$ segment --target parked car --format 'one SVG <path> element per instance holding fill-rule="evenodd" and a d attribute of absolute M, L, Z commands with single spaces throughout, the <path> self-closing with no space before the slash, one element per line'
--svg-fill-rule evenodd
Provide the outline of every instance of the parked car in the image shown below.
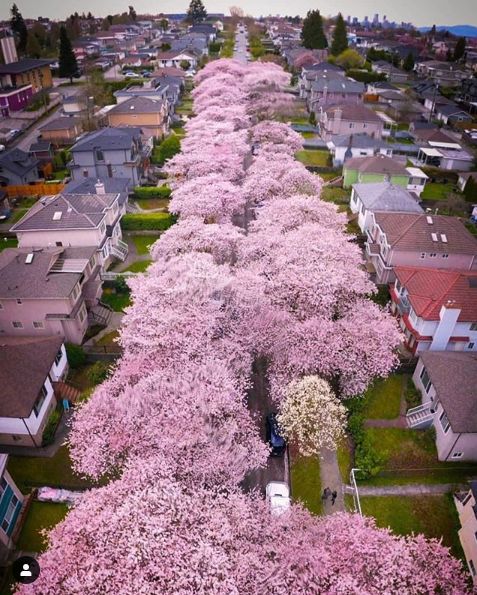
<path fill-rule="evenodd" d="M 266 485 L 266 498 L 269 504 L 272 515 L 279 515 L 284 513 L 290 509 L 291 504 L 289 487 L 285 482 L 277 481 L 272 481 Z"/>
<path fill-rule="evenodd" d="M 4 146 L 6 145 L 0 144 L 0 152 L 4 151 L 6 147 Z"/>
<path fill-rule="evenodd" d="M 150 78 L 151 76 L 151 72 L 146 70 L 144 72 L 143 70 L 141 74 L 142 76 L 142 77 L 146 78 Z"/>
<path fill-rule="evenodd" d="M 125 77 L 134 78 L 140 78 L 140 75 L 138 73 L 131 71 L 127 71 L 124 75 Z"/>
<path fill-rule="evenodd" d="M 280 434 L 280 433 L 275 413 L 270 413 L 266 418 L 266 435 L 267 441 L 271 447 L 271 456 L 282 456 L 286 449 L 286 443 L 284 439 Z"/>

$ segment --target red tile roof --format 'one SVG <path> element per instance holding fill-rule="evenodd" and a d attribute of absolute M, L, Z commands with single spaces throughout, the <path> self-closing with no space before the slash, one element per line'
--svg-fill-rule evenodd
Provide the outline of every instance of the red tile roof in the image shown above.
<path fill-rule="evenodd" d="M 397 266 L 394 271 L 399 282 L 407 290 L 409 301 L 417 315 L 426 320 L 439 320 L 439 313 L 442 306 L 457 308 L 461 310 L 458 318 L 458 322 L 477 322 L 477 272 L 445 271 L 447 270 Z"/>

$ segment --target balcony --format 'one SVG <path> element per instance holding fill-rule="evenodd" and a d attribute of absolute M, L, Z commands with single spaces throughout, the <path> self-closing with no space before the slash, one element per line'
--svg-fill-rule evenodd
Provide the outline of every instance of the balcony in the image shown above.
<path fill-rule="evenodd" d="M 397 299 L 396 304 L 398 310 L 401 316 L 408 315 L 410 311 L 410 305 L 408 300 L 406 296 L 398 294 L 396 294 Z"/>

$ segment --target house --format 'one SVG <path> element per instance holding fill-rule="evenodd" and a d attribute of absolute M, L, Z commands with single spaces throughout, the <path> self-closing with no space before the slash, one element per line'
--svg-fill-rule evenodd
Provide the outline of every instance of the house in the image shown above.
<path fill-rule="evenodd" d="M 114 177 L 129 178 L 131 188 L 139 184 L 148 171 L 151 144 L 142 141 L 140 128 L 124 128 L 104 128 L 88 134 L 79 140 L 71 149 L 72 160 L 68 165 L 73 179 L 77 180 L 83 177 L 101 178 L 106 177 Z"/>
<path fill-rule="evenodd" d="M 399 212 L 422 213 L 423 211 L 416 200 L 404 187 L 395 185 L 385 181 L 376 183 L 358 183 L 353 185 L 350 200 L 350 208 L 353 213 L 358 214 L 357 222 L 362 232 L 365 233 L 369 230 L 373 222 L 371 215 L 375 211 L 386 212 Z"/>
<path fill-rule="evenodd" d="M 470 177 L 471 179 L 471 176 L 476 183 L 477 183 L 477 171 L 470 171 L 466 172 L 459 172 L 458 177 L 457 186 L 458 188 L 462 193 L 465 189 L 465 187 Z M 476 199 L 477 201 L 477 196 Z"/>
<path fill-rule="evenodd" d="M 157 63 L 159 67 L 173 67 L 180 68 L 182 63 L 188 63 L 190 69 L 196 69 L 198 60 L 196 56 L 191 52 L 180 51 L 172 51 L 162 52 L 158 53 L 157 58 Z"/>
<path fill-rule="evenodd" d="M 455 126 L 460 124 L 463 125 L 471 123 L 473 120 L 472 116 L 464 110 L 460 108 L 455 104 L 451 104 L 449 105 L 438 106 L 435 111 L 436 111 L 436 117 L 438 121 L 442 121 L 446 125 Z"/>
<path fill-rule="evenodd" d="M 22 111 L 29 103 L 33 95 L 32 84 L 27 84 L 14 87 L 8 85 L 0 88 L 0 116 L 3 117 L 8 118 L 12 112 Z"/>
<path fill-rule="evenodd" d="M 41 162 L 47 161 L 51 161 L 53 158 L 53 145 L 50 141 L 46 140 L 38 140 L 31 144 L 29 151 L 32 156 L 37 159 Z"/>
<path fill-rule="evenodd" d="M 433 81 L 433 82 L 443 86 L 458 86 L 461 82 L 461 81 L 469 77 L 469 72 L 463 67 L 452 62 L 436 61 L 430 60 L 417 63 L 415 69 L 418 74 L 429 81 Z"/>
<path fill-rule="evenodd" d="M 38 168 L 39 163 L 36 158 L 18 148 L 14 148 L 0 153 L 0 186 L 17 185 L 26 185 L 39 179 Z"/>
<path fill-rule="evenodd" d="M 48 89 L 52 87 L 53 83 L 50 66 L 51 60 L 26 58 L 18 61 L 0 65 L 0 86 L 4 88 L 7 87 L 21 87 L 27 85 L 31 85 L 33 94 L 34 94 L 44 89 Z"/>
<path fill-rule="evenodd" d="M 410 128 L 410 132 L 416 141 L 421 144 L 440 148 L 461 148 L 460 146 L 453 137 L 439 129 L 433 123 L 425 127 L 423 122 L 422 124 L 413 123 Z"/>
<path fill-rule="evenodd" d="M 321 78 L 324 78 L 329 80 L 334 79 L 341 80 L 345 80 L 345 72 L 338 67 L 327 62 L 322 62 L 317 64 L 315 63 L 303 66 L 301 70 L 301 74 L 298 82 L 299 94 L 301 98 L 306 99 L 310 98 L 312 83 Z"/>
<path fill-rule="evenodd" d="M 349 188 L 353 184 L 357 182 L 367 183 L 380 182 L 387 180 L 396 185 L 407 186 L 409 179 L 409 174 L 404 164 L 397 160 L 383 155 L 378 155 L 369 157 L 358 157 L 347 160 L 343 167 L 343 188 Z"/>
<path fill-rule="evenodd" d="M 363 133 L 375 138 L 382 138 L 384 124 L 383 121 L 375 112 L 360 104 L 345 103 L 341 103 L 320 110 L 317 115 L 317 119 L 320 125 L 320 129 L 321 135 L 324 140 L 329 140 L 332 135 L 353 134 Z"/>
<path fill-rule="evenodd" d="M 335 74 L 331 77 L 324 73 L 311 81 L 310 92 L 308 102 L 310 111 L 317 113 L 322 108 L 333 104 L 352 103 L 362 103 L 365 88 L 364 84 L 342 76 Z"/>
<path fill-rule="evenodd" d="M 39 129 L 40 133 L 41 139 L 47 141 L 51 141 L 56 146 L 73 144 L 77 137 L 83 132 L 83 128 L 81 120 L 79 118 L 69 117 L 59 117 L 50 121 Z"/>
<path fill-rule="evenodd" d="M 460 220 L 452 217 L 439 215 L 435 216 L 415 213 L 400 213 L 376 212 L 371 214 L 372 222 L 368 230 L 365 248 L 365 255 L 370 273 L 376 271 L 376 282 L 381 285 L 393 282 L 395 278 L 394 270 L 395 266 L 408 266 L 468 271 L 477 270 L 477 239 L 469 233 Z"/>
<path fill-rule="evenodd" d="M 33 249 L 53 246 L 90 247 L 97 253 L 96 262 L 104 268 L 115 258 L 124 261 L 128 253 L 127 245 L 122 240 L 120 220 L 125 211 L 125 204 L 120 205 L 120 193 L 106 193 L 104 184 L 100 182 L 95 184 L 95 194 L 73 194 L 65 193 L 43 198 L 32 206 L 24 217 L 10 229 L 17 235 L 19 247 Z"/>
<path fill-rule="evenodd" d="M 68 364 L 66 352 L 62 337 L 57 335 L 44 337 L 0 337 L 0 355 L 2 363 L 0 370 L 0 381 L 2 388 L 0 399 L 0 444 L 7 445 L 40 447 L 42 443 L 42 435 L 50 415 L 56 407 L 55 384 L 65 378 L 68 371 Z"/>
<path fill-rule="evenodd" d="M 190 33 L 199 33 L 207 37 L 208 42 L 214 42 L 217 35 L 217 31 L 216 27 L 210 24 L 200 23 L 201 24 L 196 24 L 190 27 L 189 30 Z"/>
<path fill-rule="evenodd" d="M 343 165 L 344 162 L 352 158 L 377 155 L 377 153 L 392 157 L 392 146 L 379 139 L 376 139 L 366 134 L 352 134 L 350 135 L 338 135 L 334 136 L 327 142 L 327 146 L 331 153 L 333 158 L 333 166 L 336 167 Z"/>
<path fill-rule="evenodd" d="M 420 355 L 413 377 L 413 382 L 422 395 L 422 404 L 419 408 L 411 409 L 407 414 L 408 425 L 415 428 L 433 426 L 436 434 L 435 439 L 439 461 L 477 461 L 477 413 L 475 399 L 475 388 L 477 384 L 477 353 L 426 351 Z"/>
<path fill-rule="evenodd" d="M 101 294 L 100 265 L 96 258 L 96 247 L 51 247 L 34 250 L 27 248 L 13 248 L 3 250 L 0 254 L 0 335 L 22 337 L 34 335 L 39 337 L 57 335 L 72 343 L 81 344 L 88 327 L 88 320 L 107 323 L 111 313 L 107 308 L 98 306 L 98 299 Z"/>
<path fill-rule="evenodd" d="M 95 179 L 90 177 L 83 177 L 76 180 L 70 180 L 65 186 L 62 192 L 63 195 L 68 194 L 75 194 L 92 195 L 100 193 L 104 190 L 105 194 L 119 194 L 118 202 L 120 215 L 126 214 L 129 190 L 128 192 L 129 179 L 116 177 Z"/>
<path fill-rule="evenodd" d="M 169 119 L 167 102 L 160 99 L 139 96 L 135 96 L 125 100 L 118 104 L 108 111 L 107 116 L 109 126 L 113 128 L 131 126 L 140 127 L 143 134 L 147 137 L 153 137 L 160 138 L 168 133 L 169 129 Z"/>
<path fill-rule="evenodd" d="M 446 149 L 444 148 L 436 148 L 432 145 L 429 147 L 420 147 L 417 157 L 417 161 L 425 166 L 429 166 L 436 167 L 442 170 L 451 170 L 470 171 L 474 166 L 474 156 L 469 152 L 461 149 L 453 148 Z"/>
<path fill-rule="evenodd" d="M 377 61 L 372 63 L 372 71 L 378 74 L 385 74 L 390 82 L 399 83 L 404 83 L 408 81 L 409 75 L 406 71 L 400 69 L 394 66 L 390 63 L 382 60 Z"/>
<path fill-rule="evenodd" d="M 475 586 L 477 583 L 477 541 L 476 537 L 477 531 L 477 481 L 469 481 L 469 489 L 465 490 L 460 490 L 454 493 L 454 501 L 458 514 L 461 527 L 458 532 L 459 538 L 472 579 Z"/>
<path fill-rule="evenodd" d="M 405 347 L 414 354 L 428 350 L 435 351 L 446 351 L 477 350 L 477 271 L 472 272 L 398 266 L 394 270 L 396 280 L 390 288 L 392 303 L 391 310 L 397 317 L 405 335 Z"/>
<path fill-rule="evenodd" d="M 1 453 L 0 456 L 0 555 L 0 563 L 5 564 L 14 545 L 12 539 L 24 502 L 25 498 L 15 483 L 7 468 L 8 458 L 7 454 Z"/>

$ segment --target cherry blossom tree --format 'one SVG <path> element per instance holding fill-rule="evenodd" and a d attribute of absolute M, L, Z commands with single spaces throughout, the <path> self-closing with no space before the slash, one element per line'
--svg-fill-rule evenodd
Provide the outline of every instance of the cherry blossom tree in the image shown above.
<path fill-rule="evenodd" d="M 262 148 L 268 151 L 287 153 L 293 155 L 303 147 L 303 137 L 291 129 L 288 125 L 277 122 L 265 121 L 252 127 L 252 142 L 259 142 Z"/>
<path fill-rule="evenodd" d="M 277 420 L 283 436 L 297 446 L 300 453 L 304 456 L 317 456 L 322 448 L 335 449 L 338 442 L 344 435 L 344 429 L 346 425 L 346 410 L 335 395 L 327 382 L 317 376 L 305 376 L 300 380 L 291 384 L 287 389 Z"/>

